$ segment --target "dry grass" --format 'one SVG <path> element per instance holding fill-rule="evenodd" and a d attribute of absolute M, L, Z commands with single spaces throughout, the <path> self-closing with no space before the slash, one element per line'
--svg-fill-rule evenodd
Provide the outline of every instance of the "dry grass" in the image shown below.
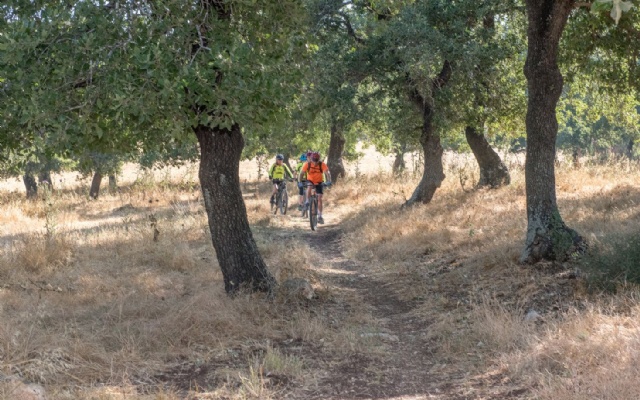
<path fill-rule="evenodd" d="M 344 343 L 352 326 L 338 326 L 323 313 L 294 304 L 274 304 L 258 295 L 243 295 L 231 300 L 225 293 L 197 187 L 179 182 L 152 183 L 149 177 L 125 185 L 118 194 L 105 194 L 97 201 L 89 201 L 84 191 L 75 188 L 61 189 L 53 195 L 51 204 L 41 201 L 26 201 L 18 194 L 2 194 L 0 279 L 0 375 L 17 375 L 26 381 L 44 384 L 51 399 L 106 399 L 124 396 L 137 399 L 184 399 L 185 389 L 171 389 L 177 383 L 165 372 L 182 363 L 193 365 L 214 361 L 229 368 L 213 372 L 207 379 L 218 382 L 216 391 L 210 392 L 196 385 L 188 390 L 202 398 L 278 398 L 279 389 L 273 385 L 271 373 L 299 380 L 303 360 L 267 344 L 287 339 L 321 343 L 326 352 L 343 352 L 358 345 Z M 283 220 L 268 215 L 268 203 L 262 198 L 246 199 L 250 219 L 255 223 L 267 215 L 266 224 L 257 224 L 254 235 L 267 263 L 279 281 L 294 277 L 309 279 L 327 297 L 311 268 L 318 261 L 307 245 L 283 228 Z M 155 241 L 150 215 L 156 220 L 160 240 Z M 260 359 L 255 358 L 256 348 L 264 348 Z M 0 398 L 11 398 L 10 394 L 0 392 Z"/>
<path fill-rule="evenodd" d="M 479 258 L 485 265 L 515 262 L 519 254 L 526 226 L 525 209 L 524 176 L 520 169 L 512 170 L 512 184 L 502 189 L 464 192 L 455 171 L 467 162 L 463 160 L 448 165 L 447 178 L 430 204 L 401 211 L 400 206 L 411 194 L 416 183 L 415 179 L 395 179 L 377 176 L 357 180 L 347 187 L 337 190 L 334 201 L 338 206 L 346 198 L 366 206 L 366 212 L 360 212 L 346 224 L 346 230 L 350 232 L 349 244 L 350 254 L 362 260 L 380 262 L 388 266 L 400 267 L 407 261 L 413 262 L 423 256 L 432 253 L 446 253 L 454 251 L 459 258 L 486 253 L 491 255 L 490 260 Z M 640 174 L 639 166 L 626 164 L 618 165 L 592 166 L 576 170 L 559 167 L 557 181 L 560 210 L 566 222 L 593 240 L 617 232 L 631 232 L 640 220 L 640 188 L 636 185 Z"/>
<path fill-rule="evenodd" d="M 578 312 L 566 316 L 562 321 L 551 324 L 542 332 L 538 334 L 529 333 L 529 343 L 516 351 L 505 355 L 501 359 L 502 365 L 514 378 L 524 382 L 533 387 L 538 398 L 563 400 L 591 398 L 606 399 L 631 399 L 640 397 L 640 386 L 637 379 L 638 369 L 640 365 L 640 331 L 638 299 L 626 295 L 614 301 L 632 304 L 632 309 L 612 314 L 612 310 L 616 310 L 619 306 L 610 302 L 598 305 L 591 305 L 586 311 Z"/>
<path fill-rule="evenodd" d="M 242 189 L 257 244 L 277 279 L 306 278 L 320 297 L 310 304 L 271 303 L 254 294 L 231 299 L 226 297 L 192 168 L 168 174 L 131 176 L 120 191 L 92 201 L 69 180 L 60 184 L 51 202 L 23 200 L 21 193 L 0 193 L 0 252 L 0 375 L 13 375 L 45 385 L 51 399 L 174 399 L 183 398 L 278 399 L 295 388 L 312 386 L 321 367 L 316 357 L 335 359 L 350 354 L 382 355 L 386 348 L 362 333 L 379 332 L 376 319 L 357 293 L 339 292 L 326 285 L 318 271 L 332 268 L 294 232 L 304 224 L 291 218 L 271 215 L 267 200 L 271 185 L 246 178 Z M 640 398 L 640 389 L 635 380 L 639 363 L 640 301 L 627 291 L 608 301 L 589 298 L 580 280 L 566 278 L 567 266 L 549 265 L 526 269 L 517 264 L 526 225 L 522 160 L 510 160 L 512 185 L 498 190 L 467 191 L 477 173 L 468 159 L 447 156 L 446 179 L 431 204 L 400 210 L 400 205 L 410 196 L 418 177 L 412 174 L 395 179 L 376 165 L 360 165 L 360 175 L 332 188 L 327 197 L 326 219 L 342 220 L 345 252 L 369 275 L 389 288 L 400 299 L 417 304 L 410 314 L 425 327 L 425 338 L 439 365 L 448 365 L 451 372 L 470 371 L 479 376 L 494 369 L 542 399 Z M 557 178 L 560 209 L 567 223 L 596 243 L 610 236 L 634 232 L 640 221 L 640 170 L 631 163 L 573 169 L 561 165 Z M 313 354 L 293 353 L 285 344 L 295 340 L 312 346 Z M 525 314 L 533 308 L 543 316 L 539 321 L 524 321 Z M 160 235 L 155 243 L 150 217 L 155 218 Z M 0 398 L 11 398 L 10 394 L 0 384 Z M 185 368 L 185 382 L 175 380 Z M 195 373 L 208 364 L 217 368 Z"/>
<path fill-rule="evenodd" d="M 525 268 L 517 264 L 526 226 L 523 170 L 512 167 L 512 185 L 498 190 L 467 191 L 457 179 L 461 169 L 469 168 L 464 159 L 448 165 L 447 178 L 431 203 L 403 210 L 399 207 L 416 183 L 415 179 L 399 180 L 379 176 L 351 183 L 336 195 L 336 205 L 353 199 L 366 205 L 365 210 L 353 212 L 344 225 L 348 233 L 346 241 L 349 255 L 363 262 L 381 280 L 394 282 L 398 296 L 424 302 L 412 312 L 419 318 L 433 321 L 426 336 L 437 344 L 439 357 L 459 365 L 462 370 L 475 370 L 480 378 L 491 364 L 516 383 L 532 390 L 537 399 L 628 399 L 640 397 L 640 385 L 636 385 L 640 358 L 637 350 L 640 327 L 636 322 L 640 303 L 636 296 L 620 295 L 611 302 L 603 303 L 587 295 L 582 281 L 569 279 L 574 265 L 545 264 L 536 268 Z M 560 210 L 566 222 L 596 244 L 610 237 L 636 233 L 640 220 L 640 169 L 638 165 L 625 162 L 606 165 L 589 165 L 577 170 L 563 164 L 558 168 L 557 181 Z M 542 315 L 537 321 L 525 321 L 525 315 L 532 310 Z M 464 171 L 467 176 L 478 176 L 476 171 Z"/>

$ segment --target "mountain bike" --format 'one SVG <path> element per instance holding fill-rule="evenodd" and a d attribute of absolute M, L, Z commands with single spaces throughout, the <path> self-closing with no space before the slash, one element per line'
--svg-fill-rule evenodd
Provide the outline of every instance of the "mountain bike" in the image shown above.
<path fill-rule="evenodd" d="M 288 194 L 286 186 L 286 180 L 283 180 L 278 183 L 278 190 L 276 195 L 275 202 L 271 204 L 271 209 L 274 213 L 275 216 L 279 209 L 282 215 L 286 215 L 288 208 Z"/>
<path fill-rule="evenodd" d="M 312 183 L 307 181 L 304 185 L 306 194 L 306 187 L 311 187 L 311 194 L 308 200 L 308 207 L 306 206 L 307 202 L 303 203 L 305 204 L 304 210 L 308 209 L 308 213 L 311 230 L 315 231 L 317 227 L 318 219 L 318 200 L 315 185 Z M 321 185 L 324 187 L 330 186 L 330 184 L 322 183 Z"/>

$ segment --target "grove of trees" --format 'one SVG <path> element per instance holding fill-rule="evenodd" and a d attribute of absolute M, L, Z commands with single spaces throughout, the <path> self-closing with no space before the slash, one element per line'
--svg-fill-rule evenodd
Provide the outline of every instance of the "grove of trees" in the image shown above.
<path fill-rule="evenodd" d="M 381 151 L 395 155 L 394 172 L 402 172 L 405 152 L 419 149 L 423 159 L 422 177 L 404 207 L 430 202 L 445 178 L 443 163 L 444 143 L 464 141 L 477 160 L 480 171 L 479 187 L 496 188 L 510 183 L 510 173 L 491 143 L 526 138 L 525 176 L 528 224 L 521 261 L 563 260 L 585 250 L 585 240 L 565 223 L 557 206 L 555 178 L 556 145 L 578 155 L 616 147 L 633 159 L 640 126 L 640 16 L 629 1 L 595 0 L 590 4 L 573 0 L 301 0 L 262 1 L 256 0 L 5 0 L 0 7 L 0 175 L 23 177 L 28 197 L 37 195 L 38 181 L 53 184 L 49 173 L 70 167 L 95 178 L 89 196 L 97 198 L 102 176 L 115 177 L 122 163 L 130 160 L 149 167 L 199 159 L 199 178 L 214 247 L 229 295 L 243 288 L 270 292 L 277 284 L 261 257 L 252 235 L 240 187 L 239 164 L 242 159 L 280 152 L 293 159 L 310 147 L 322 151 L 336 180 L 348 174 L 342 159 L 353 158 L 358 140 L 373 144 Z"/>

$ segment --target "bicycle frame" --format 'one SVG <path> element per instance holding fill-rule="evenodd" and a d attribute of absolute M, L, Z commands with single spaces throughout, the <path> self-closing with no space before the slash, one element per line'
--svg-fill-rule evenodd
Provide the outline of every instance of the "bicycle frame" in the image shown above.
<path fill-rule="evenodd" d="M 275 207 L 274 214 L 278 214 L 277 213 L 279 209 L 282 215 L 286 214 L 288 206 L 288 194 L 287 189 L 286 180 L 283 180 L 277 183 L 278 188 L 275 199 Z M 286 201 L 286 204 L 282 204 Z"/>

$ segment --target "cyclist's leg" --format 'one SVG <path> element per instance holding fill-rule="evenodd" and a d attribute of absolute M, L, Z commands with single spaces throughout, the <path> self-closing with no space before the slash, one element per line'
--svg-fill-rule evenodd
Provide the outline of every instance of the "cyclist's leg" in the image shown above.
<path fill-rule="evenodd" d="M 318 222 L 320 223 L 324 223 L 322 211 L 323 211 L 323 188 L 322 184 L 318 184 L 320 185 L 316 185 L 316 192 L 318 200 Z"/>
<path fill-rule="evenodd" d="M 307 205 L 311 196 L 312 188 L 312 186 L 310 185 L 308 185 L 306 191 L 307 189 L 307 200 L 305 206 Z"/>
<path fill-rule="evenodd" d="M 304 193 L 304 186 L 300 187 L 299 188 L 299 209 L 302 209 L 303 205 Z"/>
<path fill-rule="evenodd" d="M 278 191 L 278 181 L 274 179 L 275 180 L 272 180 L 273 185 L 273 189 L 272 194 L 270 201 L 271 203 L 275 203 L 275 198 Z"/>

